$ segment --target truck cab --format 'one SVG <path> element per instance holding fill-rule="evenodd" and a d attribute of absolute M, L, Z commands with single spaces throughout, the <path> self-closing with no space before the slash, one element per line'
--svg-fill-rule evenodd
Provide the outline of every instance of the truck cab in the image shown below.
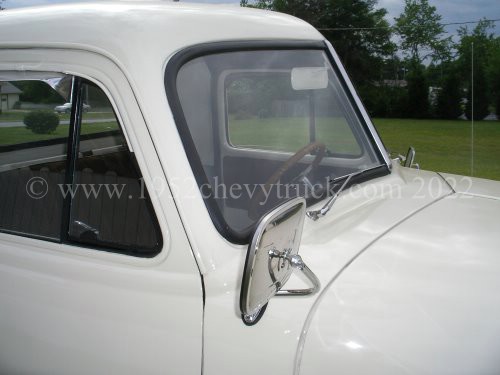
<path fill-rule="evenodd" d="M 0 15 L 0 80 L 23 90 L 38 90 L 38 104 L 20 98 L 20 108 L 0 131 L 0 372 L 62 374 L 114 373 L 253 374 L 260 372 L 279 374 L 441 372 L 467 371 L 494 372 L 498 369 L 494 349 L 498 344 L 500 302 L 491 289 L 498 281 L 499 255 L 495 248 L 500 238 L 495 218 L 500 207 L 498 183 L 406 168 L 391 160 L 332 45 L 314 28 L 301 20 L 277 13 L 231 7 L 147 1 L 108 1 L 2 11 Z M 457 337 L 472 337 L 485 351 L 473 350 L 467 340 L 457 346 Z M 483 306 L 488 301 L 475 324 L 468 324 L 474 306 Z M 68 114 L 55 114 L 53 108 L 70 102 Z"/>

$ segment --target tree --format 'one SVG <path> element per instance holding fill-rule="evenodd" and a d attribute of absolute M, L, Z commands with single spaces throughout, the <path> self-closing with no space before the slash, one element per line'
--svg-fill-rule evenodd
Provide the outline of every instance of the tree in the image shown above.
<path fill-rule="evenodd" d="M 241 0 L 240 5 L 276 11 L 289 14 L 302 19 L 314 26 L 331 42 L 354 83 L 357 87 L 359 94 L 368 104 L 368 109 L 373 112 L 371 105 L 375 105 L 376 100 L 370 100 L 370 96 L 373 91 L 374 83 L 382 79 L 384 60 L 394 55 L 397 47 L 391 40 L 392 31 L 385 17 L 388 12 L 384 9 L 376 9 L 377 0 L 252 0 Z"/>
<path fill-rule="evenodd" d="M 449 57 L 450 49 L 451 37 L 443 38 L 444 29 L 441 23 L 441 17 L 436 11 L 436 7 L 430 5 L 428 0 L 405 0 L 405 7 L 403 12 L 399 17 L 395 18 L 396 24 L 395 28 L 396 34 L 401 38 L 401 48 L 407 57 L 416 63 L 420 64 L 428 58 L 435 60 L 442 60 Z"/>
<path fill-rule="evenodd" d="M 469 82 L 466 108 L 465 113 L 468 119 L 482 120 L 489 114 L 489 98 L 488 94 L 485 69 L 483 63 L 478 63 L 474 65 L 474 81 Z M 472 102 L 474 105 L 474 112 L 472 117 Z M 472 101 L 472 87 L 474 90 L 474 97 Z"/>
<path fill-rule="evenodd" d="M 489 72 L 498 72 L 498 66 L 491 66 L 496 61 L 492 56 L 495 50 L 495 39 L 493 35 L 489 30 L 493 28 L 493 23 L 482 19 L 471 32 L 466 26 L 459 29 L 460 40 L 457 48 L 462 74 L 465 79 L 467 90 L 467 95 L 468 101 L 466 107 L 466 115 L 469 119 L 472 117 L 472 87 L 474 89 L 474 120 L 481 120 L 489 114 L 489 106 L 495 99 L 494 84 L 490 85 L 488 83 L 495 79 Z M 472 73 L 471 75 L 472 64 L 474 67 L 473 71 L 474 81 L 474 85 L 472 86 Z M 471 60 L 474 55 L 474 61 Z"/>
<path fill-rule="evenodd" d="M 460 84 L 460 77 L 458 73 L 457 68 L 453 66 L 454 67 L 449 68 L 441 82 L 441 89 L 439 92 L 437 97 L 436 112 L 437 117 L 443 119 L 457 119 L 463 112 L 461 105 L 462 96 L 462 92 Z"/>
<path fill-rule="evenodd" d="M 240 6 L 243 7 L 248 7 L 261 9 L 272 10 L 273 6 L 273 0 L 259 0 L 252 2 L 247 1 L 249 0 L 241 0 L 240 2 Z"/>
<path fill-rule="evenodd" d="M 409 118 L 426 118 L 429 114 L 429 87 L 426 80 L 424 68 L 421 64 L 414 63 L 412 68 L 407 78 L 408 82 L 408 102 L 407 113 Z"/>
<path fill-rule="evenodd" d="M 43 82 L 39 81 L 20 81 L 15 83 L 23 92 L 20 96 L 20 101 L 26 101 L 36 103 L 59 103 L 63 100 L 60 95 L 47 84 Z"/>
<path fill-rule="evenodd" d="M 493 104 L 496 110 L 496 115 L 500 118 L 500 61 L 500 37 L 496 37 L 492 42 L 492 46 L 491 50 L 492 52 L 490 62 L 489 61 L 488 78 L 489 82 L 491 82 L 491 95 L 493 100 Z"/>
<path fill-rule="evenodd" d="M 289 14 L 305 20 L 321 31 L 325 37 L 332 43 L 354 82 L 358 85 L 371 81 L 379 79 L 383 58 L 391 56 L 395 50 L 395 45 L 390 41 L 391 31 L 388 23 L 384 18 L 388 12 L 384 9 L 376 9 L 377 0 L 257 0 L 251 3 L 247 0 L 242 0 L 240 5 L 272 10 Z"/>
<path fill-rule="evenodd" d="M 497 118 L 499 118 L 500 120 L 500 96 L 497 96 L 495 101 L 496 111 Z"/>
<path fill-rule="evenodd" d="M 4 1 L 5 0 L 0 0 L 0 11 L 5 9 L 6 8 L 2 7 L 2 5 Z"/>

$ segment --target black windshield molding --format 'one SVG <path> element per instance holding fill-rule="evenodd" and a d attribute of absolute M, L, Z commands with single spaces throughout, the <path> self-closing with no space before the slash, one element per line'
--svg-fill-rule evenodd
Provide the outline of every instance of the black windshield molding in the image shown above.
<path fill-rule="evenodd" d="M 230 41 L 207 43 L 191 46 L 176 53 L 167 64 L 164 77 L 165 88 L 168 102 L 187 157 L 200 190 L 205 187 L 210 185 L 183 112 L 177 89 L 177 77 L 180 70 L 186 63 L 199 57 L 229 52 L 277 50 L 321 50 L 327 55 L 333 68 L 339 79 L 357 116 L 372 142 L 372 146 L 376 146 L 375 140 L 364 119 L 358 106 L 325 42 L 321 40 L 256 40 L 254 41 Z M 214 198 L 203 198 L 210 216 L 218 232 L 229 241 L 236 244 L 249 244 L 257 223 L 251 227 L 241 232 L 234 231 L 227 223 Z M 377 168 L 371 178 L 391 173 L 389 167 L 385 164 L 378 169 Z M 383 160 L 384 159 L 377 147 L 373 147 L 375 153 Z M 208 192 L 204 191 L 205 197 Z"/>

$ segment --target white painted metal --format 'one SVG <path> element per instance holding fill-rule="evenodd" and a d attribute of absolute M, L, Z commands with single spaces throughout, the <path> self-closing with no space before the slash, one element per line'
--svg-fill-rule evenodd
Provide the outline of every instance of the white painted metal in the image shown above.
<path fill-rule="evenodd" d="M 123 123 L 150 191 L 154 190 L 153 180 L 163 183 L 165 191 L 153 199 L 166 244 L 161 254 L 154 259 L 144 260 L 0 234 L 0 366 L 4 372 L 87 373 L 152 373 L 259 374 L 322 373 L 403 371 L 436 373 L 463 369 L 498 370 L 491 356 L 498 350 L 498 301 L 494 296 L 499 260 L 492 248 L 498 241 L 498 201 L 479 197 L 455 201 L 452 188 L 466 194 L 466 184 L 448 184 L 435 173 L 402 168 L 395 164 L 390 175 L 366 182 L 343 193 L 327 216 L 315 222 L 306 219 L 300 253 L 324 286 L 319 297 L 273 298 L 261 322 L 249 328 L 240 320 L 239 295 L 247 246 L 228 243 L 215 229 L 199 192 L 167 102 L 163 79 L 168 59 L 179 50 L 195 44 L 228 40 L 324 40 L 310 25 L 292 17 L 247 9 L 161 2 L 100 2 L 0 12 L 0 70 L 56 71 L 77 74 L 96 81 L 110 96 Z M 469 193 L 498 198 L 498 183 L 473 180 Z M 460 354 L 457 364 L 443 361 L 455 354 Z M 287 287 L 301 286 L 301 280 L 292 278 Z M 202 300 L 200 271 L 203 276 L 206 299 Z M 432 358 L 430 348 L 437 351 Z"/>
<path fill-rule="evenodd" d="M 500 365 L 497 349 L 500 345 L 500 298 L 497 288 L 500 283 L 498 268 L 500 261 L 500 225 L 498 221 L 500 201 L 486 198 L 461 195 L 456 195 L 443 199 L 407 220 L 376 242 L 335 281 L 327 286 L 312 308 L 302 334 L 304 347 L 303 356 L 296 373 L 305 374 L 447 374 L 498 374 Z"/>
<path fill-rule="evenodd" d="M 442 177 L 446 180 L 450 187 L 458 193 L 469 195 L 478 196 L 495 199 L 500 199 L 500 185 L 498 182 L 490 180 L 450 174 L 445 173 L 441 173 Z"/>
<path fill-rule="evenodd" d="M 178 368 L 187 374 L 199 374 L 202 358 L 202 325 L 203 303 L 201 278 L 168 187 L 164 186 L 162 194 L 151 194 L 163 235 L 164 245 L 161 254 L 152 259 L 143 259 L 26 238 L 0 233 L 0 373 L 91 374 L 110 374 L 164 373 L 167 369 Z M 65 72 L 91 79 L 104 90 L 114 105 L 136 154 L 148 191 L 155 192 L 155 185 L 151 182 L 162 178 L 163 172 L 147 129 L 129 84 L 116 65 L 103 56 L 82 51 L 41 49 L 5 50 L 0 51 L 0 70 L 21 72 L 26 66 L 31 70 Z M 188 361 L 178 355 L 179 351 L 192 353 L 193 357 Z"/>

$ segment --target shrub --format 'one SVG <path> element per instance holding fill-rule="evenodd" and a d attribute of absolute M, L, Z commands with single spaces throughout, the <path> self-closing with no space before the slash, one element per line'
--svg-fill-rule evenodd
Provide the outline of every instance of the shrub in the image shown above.
<path fill-rule="evenodd" d="M 59 116 L 51 111 L 38 110 L 29 112 L 24 118 L 24 123 L 29 130 L 36 134 L 49 134 L 56 130 L 59 124 Z"/>

